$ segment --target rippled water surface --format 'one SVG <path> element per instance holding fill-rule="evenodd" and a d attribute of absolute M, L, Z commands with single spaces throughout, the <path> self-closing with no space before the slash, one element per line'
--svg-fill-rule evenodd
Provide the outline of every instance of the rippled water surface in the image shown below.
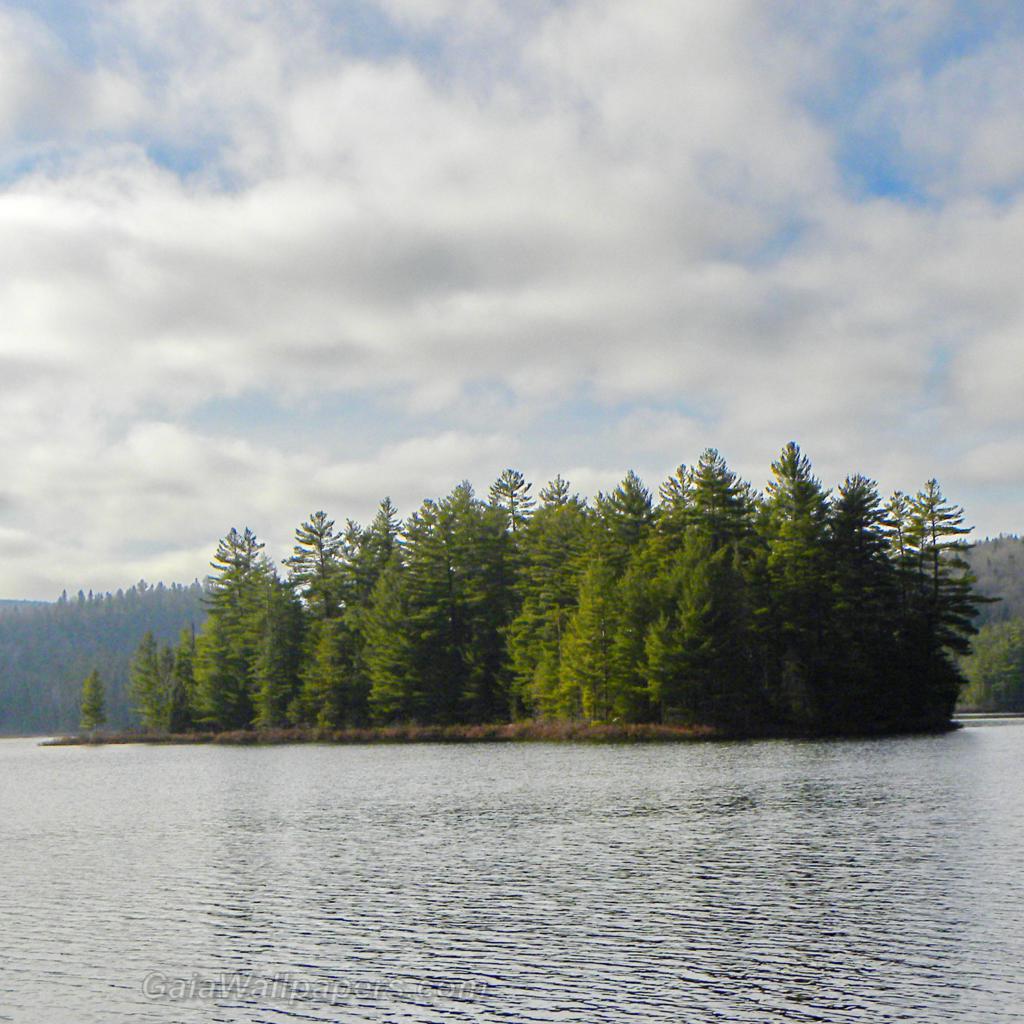
<path fill-rule="evenodd" d="M 599 747 L 569 745 L 243 748 L 173 747 L 40 748 L 31 740 L 0 740 L 0 1020 L 21 1022 L 486 1021 L 644 1022 L 765 1021 L 1024 1021 L 1024 723 L 976 723 L 948 736 L 874 741 Z"/>

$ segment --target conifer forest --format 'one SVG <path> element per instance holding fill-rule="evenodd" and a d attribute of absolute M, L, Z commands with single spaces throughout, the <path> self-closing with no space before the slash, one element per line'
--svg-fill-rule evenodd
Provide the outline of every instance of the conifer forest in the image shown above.
<path fill-rule="evenodd" d="M 207 617 L 200 631 L 186 630 L 175 645 L 145 634 L 134 657 L 130 694 L 142 725 L 149 731 L 269 729 L 290 725 L 331 728 L 398 723 L 471 724 L 533 719 L 710 725 L 727 734 L 876 732 L 939 726 L 949 720 L 963 681 L 959 658 L 968 651 L 979 602 L 966 561 L 964 510 L 947 500 L 936 481 L 883 498 L 873 480 L 856 473 L 828 492 L 796 443 L 780 452 L 763 493 L 738 477 L 712 448 L 661 484 L 655 496 L 632 471 L 615 489 L 585 502 L 560 475 L 536 491 L 518 470 L 505 470 L 482 497 L 465 481 L 440 500 L 427 500 L 405 520 L 385 497 L 370 524 L 339 523 L 318 510 L 297 528 L 293 554 L 276 567 L 251 529 L 231 529 L 218 544 L 206 588 Z"/>

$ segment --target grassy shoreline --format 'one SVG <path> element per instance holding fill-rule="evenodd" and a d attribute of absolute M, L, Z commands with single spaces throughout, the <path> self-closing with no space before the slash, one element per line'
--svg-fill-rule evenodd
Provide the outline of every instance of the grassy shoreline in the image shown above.
<path fill-rule="evenodd" d="M 732 740 L 830 738 L 824 734 L 802 733 L 776 729 L 730 732 L 703 725 L 621 724 L 590 723 L 571 721 L 521 721 L 523 722 L 468 725 L 404 725 L 335 729 L 290 727 L 265 730 L 248 729 L 216 732 L 148 733 L 133 731 L 64 736 L 43 740 L 42 746 L 112 745 L 123 744 L 182 745 L 196 744 L 238 745 L 274 745 L 312 743 L 331 744 L 357 744 L 563 742 L 618 744 L 692 742 Z M 942 733 L 960 728 L 959 723 L 951 722 L 893 728 L 868 733 L 830 734 L 833 738 Z"/>
<path fill-rule="evenodd" d="M 708 739 L 717 735 L 713 728 L 705 726 L 678 726 L 647 724 L 594 724 L 566 721 L 524 722 L 466 725 L 421 725 L 413 724 L 335 729 L 292 727 L 261 730 L 252 729 L 215 732 L 163 733 L 124 732 L 60 737 L 45 741 L 43 745 L 155 744 L 277 745 L 303 743 L 350 744 L 523 742 L 604 742 L 609 743 L 690 741 Z"/>

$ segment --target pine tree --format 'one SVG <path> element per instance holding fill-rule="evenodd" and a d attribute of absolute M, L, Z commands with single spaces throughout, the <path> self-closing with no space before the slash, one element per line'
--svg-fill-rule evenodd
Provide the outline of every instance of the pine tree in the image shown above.
<path fill-rule="evenodd" d="M 177 646 L 173 653 L 172 682 L 168 728 L 171 733 L 182 733 L 190 730 L 196 725 L 196 700 L 194 668 L 196 640 L 194 628 L 186 628 L 182 632 Z"/>
<path fill-rule="evenodd" d="M 689 474 L 687 493 L 691 510 L 691 523 L 707 540 L 712 551 L 729 544 L 736 544 L 749 537 L 752 529 L 751 512 L 748 499 L 749 487 L 732 472 L 716 449 L 710 448 L 704 451 Z"/>
<path fill-rule="evenodd" d="M 170 721 L 173 655 L 160 649 L 152 632 L 147 630 L 139 646 L 130 668 L 131 685 L 130 689 L 135 708 L 145 729 L 149 731 L 163 732 L 168 730 Z"/>
<path fill-rule="evenodd" d="M 504 471 L 490 487 L 490 502 L 493 507 L 500 510 L 504 515 L 507 528 L 510 532 L 514 533 L 522 529 L 530 517 L 535 503 L 533 498 L 529 493 L 532 485 L 528 482 L 520 471 L 509 468 Z"/>
<path fill-rule="evenodd" d="M 258 652 L 252 667 L 254 724 L 259 728 L 268 729 L 286 724 L 292 704 L 299 691 L 299 674 L 302 639 L 302 623 L 300 606 L 290 586 L 277 578 L 276 574 L 270 574 L 265 581 L 264 604 L 256 629 L 259 635 Z"/>
<path fill-rule="evenodd" d="M 828 644 L 831 655 L 828 668 L 829 684 L 823 695 L 822 715 L 828 727 L 839 730 L 855 722 L 869 728 L 879 728 L 896 715 L 904 680 L 892 672 L 898 661 L 894 625 L 899 615 L 898 571 L 888 557 L 887 519 L 875 482 L 858 474 L 845 478 L 830 506 L 828 528 L 828 549 L 830 568 L 830 614 Z"/>
<path fill-rule="evenodd" d="M 259 685 L 256 675 L 256 667 L 266 641 L 266 610 L 268 589 L 274 577 L 273 567 L 262 552 L 264 546 L 247 527 L 241 534 L 234 528 L 221 540 L 211 565 L 214 571 L 208 579 L 210 613 L 196 643 L 195 676 L 200 721 L 218 728 L 247 728 L 253 723 L 255 711 L 254 702 Z"/>
<path fill-rule="evenodd" d="M 363 628 L 366 641 L 365 655 L 370 683 L 369 706 L 372 719 L 379 724 L 411 720 L 420 717 L 425 709 L 408 609 L 406 572 L 396 552 L 378 580 L 365 616 Z"/>
<path fill-rule="evenodd" d="M 93 670 L 83 682 L 80 708 L 81 712 L 81 729 L 88 731 L 92 731 L 106 722 L 104 687 L 98 671 Z"/>
<path fill-rule="evenodd" d="M 667 598 L 662 611 L 645 636 L 646 674 L 651 702 L 662 721 L 682 721 L 749 729 L 764 712 L 752 667 L 749 616 L 738 552 L 734 546 L 713 547 L 710 537 L 693 530 L 687 532 L 686 542 L 663 569 L 663 585 Z"/>
<path fill-rule="evenodd" d="M 798 725 L 812 725 L 819 713 L 823 675 L 828 657 L 825 642 L 830 601 L 825 542 L 829 497 L 812 471 L 810 462 L 794 442 L 788 443 L 772 466 L 773 478 L 767 488 L 761 526 L 767 543 L 766 573 L 770 590 L 769 603 L 761 616 L 769 631 L 765 637 L 770 654 L 769 672 L 781 715 Z"/>
<path fill-rule="evenodd" d="M 613 662 L 613 647 L 617 626 L 614 574 L 610 566 L 601 559 L 593 559 L 583 573 L 580 582 L 578 608 L 571 618 L 562 644 L 559 701 L 559 711 L 562 716 L 598 721 L 609 720 L 622 696 L 617 690 Z"/>
<path fill-rule="evenodd" d="M 562 639 L 578 600 L 579 580 L 589 539 L 590 525 L 583 503 L 569 492 L 569 485 L 559 476 L 541 491 L 542 505 L 519 535 L 519 555 L 516 566 L 515 593 L 519 609 L 506 631 L 509 662 L 512 678 L 511 697 L 513 715 L 553 715 L 557 713 Z"/>
<path fill-rule="evenodd" d="M 368 692 L 364 692 L 363 675 L 356 671 L 354 654 L 355 638 L 343 619 L 332 619 L 311 623 L 307 655 L 302 668 L 302 689 L 297 712 L 292 715 L 299 720 L 327 728 L 361 724 L 366 718 Z"/>
<path fill-rule="evenodd" d="M 946 721 L 951 714 L 964 679 L 953 655 L 966 655 L 970 649 L 970 638 L 976 631 L 974 621 L 981 600 L 973 592 L 974 578 L 964 557 L 967 546 L 963 539 L 972 529 L 964 525 L 963 508 L 947 502 L 936 480 L 931 479 L 911 501 L 907 536 L 910 560 L 914 567 L 912 619 L 916 623 L 917 655 L 914 678 L 921 683 L 920 691 L 911 698 L 923 720 Z"/>
<path fill-rule="evenodd" d="M 298 593 L 303 595 L 314 616 L 321 619 L 331 618 L 338 614 L 341 599 L 340 582 L 342 538 L 335 530 L 335 524 L 323 510 L 314 513 L 296 529 L 293 553 L 285 562 L 289 569 L 291 583 Z"/>
<path fill-rule="evenodd" d="M 635 472 L 630 470 L 620 484 L 609 494 L 599 493 L 596 500 L 597 514 L 608 534 L 609 546 L 607 554 L 617 572 L 624 569 L 630 550 L 643 539 L 654 520 L 653 497 Z"/>

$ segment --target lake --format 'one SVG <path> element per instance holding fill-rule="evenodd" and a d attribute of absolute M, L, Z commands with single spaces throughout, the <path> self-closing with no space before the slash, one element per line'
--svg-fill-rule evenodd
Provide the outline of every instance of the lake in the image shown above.
<path fill-rule="evenodd" d="M 525 1022 L 885 1021 L 1024 1022 L 1024 721 L 977 721 L 950 735 L 866 741 L 733 743 L 647 746 L 546 745 L 40 748 L 33 740 L 0 740 L 0 1020 L 34 1024 L 108 1022 L 484 1021 Z"/>

